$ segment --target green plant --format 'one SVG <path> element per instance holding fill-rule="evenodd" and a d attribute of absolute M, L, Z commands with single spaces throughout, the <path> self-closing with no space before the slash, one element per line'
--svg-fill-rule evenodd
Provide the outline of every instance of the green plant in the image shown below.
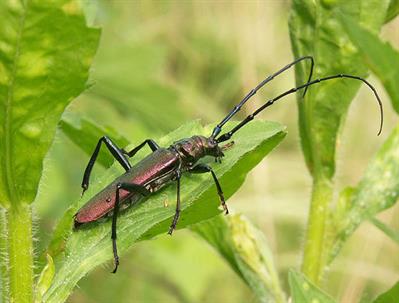
<path fill-rule="evenodd" d="M 37 219 L 32 216 L 32 203 L 44 198 L 38 189 L 43 170 L 43 161 L 53 141 L 57 128 L 88 155 L 96 140 L 105 133 L 122 145 L 127 145 L 130 131 L 140 138 L 152 133 L 161 145 L 166 146 L 175 140 L 196 134 L 210 134 L 212 125 L 203 126 L 198 121 L 183 123 L 186 110 L 177 96 L 208 88 L 212 95 L 218 94 L 219 78 L 225 77 L 222 87 L 226 87 L 237 80 L 233 51 L 227 50 L 210 35 L 193 34 L 192 45 L 206 45 L 206 62 L 193 61 L 187 48 L 173 50 L 181 60 L 175 63 L 176 75 L 185 78 L 184 89 L 173 83 L 164 83 L 155 76 L 161 74 L 170 54 L 162 45 L 127 44 L 98 54 L 104 64 L 95 69 L 97 85 L 88 81 L 89 70 L 99 42 L 100 30 L 87 27 L 79 1 L 24 1 L 3 1 L 0 6 L 0 91 L 2 103 L 0 111 L 0 160 L 2 164 L 0 171 L 0 252 L 1 302 L 65 302 L 80 279 L 96 267 L 112 259 L 109 221 L 93 224 L 88 230 L 72 231 L 72 214 L 93 195 L 122 172 L 105 153 L 100 155 L 101 177 L 95 180 L 82 200 L 76 197 L 59 219 L 49 240 L 39 230 L 37 242 L 32 226 Z M 370 164 L 358 186 L 345 188 L 334 201 L 336 148 L 349 106 L 360 85 L 349 80 L 332 82 L 312 87 L 305 99 L 298 93 L 300 136 L 306 163 L 313 179 L 312 195 L 302 268 L 302 273 L 289 271 L 290 295 L 285 292 L 265 236 L 243 215 L 220 216 L 214 187 L 208 176 L 188 176 L 182 180 L 183 215 L 177 228 L 187 229 L 212 246 L 249 288 L 260 302 L 284 302 L 291 296 L 294 302 L 335 302 L 321 290 L 323 277 L 327 277 L 326 269 L 342 249 L 343 245 L 362 222 L 369 220 L 398 243 L 398 232 L 374 218 L 376 214 L 394 205 L 399 195 L 399 127 L 395 128 Z M 383 25 L 398 14 L 399 1 L 299 1 L 293 1 L 290 23 L 291 40 L 295 57 L 312 54 L 316 60 L 315 77 L 344 72 L 366 77 L 369 69 L 380 78 L 391 99 L 394 109 L 398 112 L 399 53 L 390 46 L 380 41 L 377 35 Z M 285 128 L 278 123 L 255 121 L 234 136 L 235 146 L 227 152 L 223 164 L 214 166 L 228 198 L 240 188 L 248 173 L 285 137 Z M 172 186 L 154 195 L 146 202 L 123 213 L 118 224 L 120 252 L 122 256 L 132 246 L 166 232 L 174 212 L 173 207 L 163 207 L 164 203 L 174 204 L 176 191 Z M 89 91 L 74 104 L 84 103 L 84 97 L 91 100 L 80 109 L 84 116 L 72 110 L 61 116 L 68 104 L 89 87 Z M 377 298 L 374 303 L 387 302 L 397 295 L 397 283 L 391 290 Z M 120 124 L 110 127 L 93 122 L 95 114 Z M 306 81 L 305 66 L 296 68 L 297 85 Z M 114 63 L 116 59 L 129 62 L 118 69 Z M 175 115 L 158 115 L 172 107 Z M 224 99 L 230 100 L 237 93 L 232 89 Z M 180 124 L 184 125 L 166 135 L 160 135 L 166 130 L 172 130 Z M 221 59 L 215 63 L 212 59 L 215 51 Z M 201 91 L 192 103 L 207 95 Z M 133 161 L 138 161 L 145 156 L 141 152 Z M 190 301 L 182 293 L 180 301 Z M 120 122 L 123 116 L 130 122 Z M 106 116 L 99 107 L 105 107 Z"/>
<path fill-rule="evenodd" d="M 58 1 L 57 5 L 44 1 L 16 1 L 0 3 L 1 20 L 0 33 L 2 41 L 0 52 L 1 56 L 1 95 L 2 105 L 0 113 L 2 146 L 1 151 L 0 193 L 2 230 L 1 250 L 2 254 L 1 265 L 2 297 L 4 301 L 21 302 L 32 301 L 34 288 L 32 212 L 30 204 L 34 201 L 42 171 L 42 163 L 53 139 L 58 121 L 67 104 L 84 90 L 91 61 L 96 50 L 100 31 L 88 28 L 76 4 L 68 1 Z"/>

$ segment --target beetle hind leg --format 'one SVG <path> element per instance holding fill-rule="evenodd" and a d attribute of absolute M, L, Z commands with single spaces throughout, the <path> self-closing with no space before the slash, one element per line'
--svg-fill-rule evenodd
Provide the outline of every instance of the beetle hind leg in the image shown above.
<path fill-rule="evenodd" d="M 112 273 L 116 273 L 119 265 L 119 258 L 117 250 L 117 245 L 116 241 L 117 237 L 116 229 L 117 219 L 118 214 L 120 205 L 120 190 L 124 190 L 133 193 L 133 192 L 138 193 L 144 196 L 148 196 L 151 192 L 143 186 L 137 184 L 131 183 L 118 183 L 116 187 L 116 191 L 115 202 L 114 210 L 112 216 L 112 225 L 111 236 L 113 248 L 114 262 L 115 267 Z"/>

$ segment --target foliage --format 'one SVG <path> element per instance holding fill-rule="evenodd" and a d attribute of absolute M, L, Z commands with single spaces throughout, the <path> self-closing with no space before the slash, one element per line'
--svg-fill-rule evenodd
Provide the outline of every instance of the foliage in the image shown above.
<path fill-rule="evenodd" d="M 272 254 L 262 233 L 253 226 L 248 219 L 241 215 L 233 215 L 224 217 L 219 216 L 196 225 L 192 226 L 190 229 L 197 233 L 218 251 L 226 260 L 235 271 L 251 288 L 260 302 L 285 302 L 285 296 L 282 290 L 278 279 L 278 275 L 274 264 Z"/>
<path fill-rule="evenodd" d="M 2 168 L 0 182 L 0 200 L 4 208 L 21 203 L 31 203 L 35 198 L 41 174 L 43 159 L 51 144 L 59 118 L 70 101 L 81 93 L 85 88 L 89 67 L 98 43 L 99 30 L 86 27 L 84 19 L 75 2 L 62 1 L 56 6 L 49 2 L 27 1 L 2 2 L 0 10 L 2 13 L 0 34 L 2 38 L 1 61 L 1 97 L 4 102 L 0 113 L 2 122 L 1 140 L 4 144 L 1 153 Z M 21 153 L 15 158 L 15 154 L 21 149 L 29 150 L 29 153 Z"/>
<path fill-rule="evenodd" d="M 393 287 L 386 292 L 377 297 L 373 302 L 374 303 L 391 303 L 397 301 L 397 300 L 399 296 L 399 282 L 397 282 Z"/>
<path fill-rule="evenodd" d="M 3 248 L 2 266 L 2 298 L 17 302 L 28 302 L 32 300 L 33 268 L 32 243 L 32 222 L 30 205 L 36 196 L 43 166 L 43 160 L 54 138 L 56 127 L 62 113 L 71 100 L 77 96 L 85 89 L 90 65 L 97 47 L 100 31 L 86 26 L 84 18 L 76 2 L 70 1 L 58 1 L 54 3 L 50 1 L 2 1 L 0 5 L 0 46 L 0 95 L 2 102 L 0 113 L 1 124 L 0 140 L 3 144 L 0 153 L 1 168 L 0 173 L 0 204 L 6 211 L 4 229 L 0 233 L 7 234 L 8 248 Z"/>
<path fill-rule="evenodd" d="M 374 225 L 378 228 L 390 238 L 398 244 L 399 244 L 399 231 L 395 230 L 386 224 L 375 218 L 372 218 L 371 221 Z"/>
<path fill-rule="evenodd" d="M 339 251 L 343 244 L 362 222 L 372 218 L 380 212 L 394 205 L 399 197 L 399 148 L 399 127 L 396 127 L 370 164 L 358 186 L 344 199 L 340 200 L 339 208 L 344 210 L 343 214 L 336 218 L 334 228 L 335 232 L 335 236 L 330 258 L 334 257 Z"/>
<path fill-rule="evenodd" d="M 304 153 L 308 168 L 313 178 L 313 189 L 302 270 L 314 283 L 319 283 L 330 253 L 337 223 L 329 219 L 333 216 L 331 208 L 334 189 L 335 157 L 339 133 L 343 126 L 350 103 L 360 86 L 360 81 L 342 80 L 322 84 L 316 89 L 311 89 L 303 101 L 299 98 L 299 119 L 302 148 Z M 365 77 L 367 73 L 367 69 L 358 50 L 351 44 L 347 33 L 338 16 L 344 16 L 354 23 L 363 25 L 373 33 L 378 33 L 385 19 L 388 1 L 356 1 L 352 2 L 344 1 L 330 2 L 322 1 L 320 5 L 312 1 L 294 1 L 290 22 L 291 40 L 295 57 L 312 54 L 316 62 L 315 77 L 345 73 Z M 303 66 L 297 69 L 297 83 L 303 83 L 307 76 L 306 71 Z M 349 236 L 350 230 L 345 229 L 344 233 Z M 358 224 L 362 221 L 359 217 Z"/>
<path fill-rule="evenodd" d="M 298 272 L 294 271 L 289 271 L 289 280 L 291 291 L 293 303 L 312 302 L 334 303 L 335 302 L 330 296 L 326 294 L 320 289 L 310 281 L 302 274 Z"/>
<path fill-rule="evenodd" d="M 388 22 L 394 19 L 399 13 L 399 1 L 397 0 L 391 0 L 387 11 L 385 22 Z"/>
<path fill-rule="evenodd" d="M 217 4 L 189 3 L 177 6 L 173 1 L 160 4 L 126 2 L 116 4 L 106 1 L 57 1 L 19 0 L 0 3 L 0 142 L 0 205 L 0 281 L 1 302 L 63 302 L 69 297 L 78 282 L 91 292 L 86 299 L 83 292 L 76 290 L 70 301 L 138 301 L 193 302 L 256 300 L 262 302 L 286 302 L 288 297 L 294 302 L 336 302 L 321 289 L 325 283 L 335 296 L 334 273 L 326 270 L 362 223 L 369 220 L 397 244 L 399 232 L 375 216 L 393 206 L 398 198 L 398 126 L 394 128 L 375 156 L 370 161 L 358 184 L 346 186 L 335 200 L 336 157 L 349 106 L 362 83 L 348 79 L 339 79 L 312 86 L 304 98 L 298 93 L 299 127 L 302 150 L 313 184 L 302 272 L 290 270 L 288 274 L 289 285 L 284 285 L 287 254 L 281 246 L 295 247 L 293 238 L 300 233 L 299 222 L 291 225 L 278 219 L 278 236 L 268 241 L 262 232 L 274 224 L 272 214 L 259 210 L 257 229 L 250 213 L 247 218 L 239 213 L 247 211 L 228 201 L 232 215 L 220 215 L 215 187 L 209 175 L 185 175 L 182 181 L 183 210 L 178 228 L 188 231 L 177 232 L 172 239 L 164 237 L 173 216 L 177 189 L 172 185 L 122 213 L 118 219 L 118 245 L 121 255 L 127 254 L 130 247 L 135 246 L 121 261 L 123 266 L 115 277 L 99 266 L 111 259 L 110 220 L 105 219 L 78 230 L 72 228 L 73 216 L 93 195 L 123 172 L 105 148 L 99 156 L 90 188 L 83 198 L 78 198 L 82 169 L 99 138 L 107 133 L 119 146 L 135 146 L 148 138 L 153 138 L 164 147 L 178 139 L 196 134 L 209 135 L 214 124 L 234 106 L 243 93 L 259 81 L 257 72 L 276 68 L 270 61 L 259 60 L 269 55 L 254 38 L 264 34 L 257 21 L 246 20 L 245 4 L 230 4 L 235 13 L 229 16 L 229 6 L 219 8 Z M 293 0 L 289 24 L 294 57 L 311 54 L 316 60 L 314 78 L 343 73 L 366 77 L 370 70 L 378 77 L 388 93 L 395 111 L 399 113 L 399 59 L 397 50 L 379 38 L 380 28 L 398 15 L 398 1 Z M 249 172 L 285 137 L 285 129 L 279 123 L 254 121 L 234 136 L 235 145 L 227 151 L 222 164 L 212 164 L 228 199 L 240 188 Z M 259 198 L 273 209 L 284 211 L 277 198 L 269 199 L 245 192 L 238 195 L 249 206 Z M 89 70 L 99 42 L 100 31 L 85 24 L 105 23 L 100 47 L 88 82 Z M 296 67 L 297 86 L 307 80 L 309 66 L 302 63 Z M 397 295 L 398 283 L 373 302 L 391 302 Z M 253 189 L 273 185 L 277 175 L 259 179 Z M 277 155 L 288 162 L 293 161 L 286 157 L 291 144 L 283 147 Z M 279 190 L 296 194 L 297 188 L 288 182 Z M 286 211 L 298 213 L 296 195 Z M 238 23 L 231 29 L 217 11 Z M 253 98 L 247 105 L 249 113 L 261 102 Z M 131 162 L 135 164 L 149 152 L 141 151 Z M 213 123 L 203 127 L 194 117 Z M 250 25 L 251 35 L 247 37 L 243 24 Z M 274 94 L 277 80 L 268 89 Z M 210 250 L 204 258 L 203 251 L 209 246 Z M 229 31 L 235 35 L 233 39 L 225 34 Z M 377 293 L 372 284 L 372 297 Z M 296 173 L 286 170 L 283 175 Z M 32 223 L 38 226 L 33 233 Z M 214 276 L 204 274 L 212 270 Z M 86 22 L 80 4 L 85 11 Z"/>
<path fill-rule="evenodd" d="M 378 76 L 389 95 L 393 106 L 396 112 L 399 112 L 399 90 L 396 84 L 399 79 L 399 52 L 394 49 L 389 43 L 383 42 L 376 35 L 365 28 L 359 25 L 351 19 L 341 15 L 341 21 L 350 39 L 360 52 L 364 63 L 369 67 L 372 72 Z"/>
<path fill-rule="evenodd" d="M 75 285 L 86 274 L 96 266 L 103 263 L 111 258 L 110 226 L 111 222 L 96 222 L 91 227 L 78 231 L 72 232 L 65 243 L 59 243 L 65 247 L 65 255 L 62 260 L 51 287 L 44 297 L 45 302 L 64 302 Z M 284 135 L 282 126 L 275 123 L 256 122 L 235 136 L 234 145 L 230 150 L 225 152 L 226 156 L 222 164 L 215 166 L 215 172 L 222 183 L 226 198 L 230 197 L 242 184 L 248 171 L 254 166 L 281 141 Z M 168 189 L 153 195 L 144 203 L 125 212 L 118 220 L 118 246 L 121 255 L 134 243 L 139 240 L 152 238 L 161 233 L 166 233 L 175 212 L 173 207 L 165 209 L 164 202 L 172 204 L 175 199 L 175 188 L 169 187 Z M 209 180 L 210 175 L 204 176 L 191 176 L 182 179 L 182 210 L 184 214 L 180 220 L 178 229 L 193 224 L 217 215 L 220 211 L 216 207 L 218 202 L 213 184 Z M 181 127 L 167 136 L 157 140 L 161 146 L 167 146 L 181 138 L 189 137 L 194 134 L 210 134 L 212 127 L 202 128 L 198 122 L 192 122 Z M 86 202 L 96 193 L 123 172 L 116 162 L 96 183 L 91 185 L 86 195 L 74 206 L 75 210 Z M 72 221 L 68 212 L 66 219 L 70 220 L 69 226 L 65 226 L 70 232 L 72 228 Z M 143 157 L 138 155 L 135 161 L 139 161 Z"/>

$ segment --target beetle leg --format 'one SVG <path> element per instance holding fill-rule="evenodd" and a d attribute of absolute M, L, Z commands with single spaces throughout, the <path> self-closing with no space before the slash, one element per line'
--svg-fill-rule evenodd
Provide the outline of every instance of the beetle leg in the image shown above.
<path fill-rule="evenodd" d="M 122 152 L 130 157 L 133 157 L 140 149 L 144 147 L 145 144 L 149 144 L 148 145 L 151 149 L 153 152 L 160 148 L 157 143 L 153 140 L 151 139 L 147 139 L 139 145 L 128 152 L 124 150 L 122 150 Z"/>
<path fill-rule="evenodd" d="M 100 150 L 102 142 L 104 143 L 108 149 L 117 161 L 121 164 L 123 168 L 127 171 L 131 168 L 131 165 L 123 154 L 122 150 L 107 136 L 102 136 L 99 140 L 85 170 L 82 183 L 81 185 L 83 190 L 82 196 L 87 189 L 89 185 L 89 181 L 91 172 Z"/>
<path fill-rule="evenodd" d="M 211 167 L 205 164 L 199 164 L 195 166 L 190 170 L 188 170 L 192 173 L 199 173 L 197 174 L 209 172 L 211 173 L 216 186 L 217 190 L 220 200 L 222 206 L 224 210 L 226 215 L 229 213 L 225 200 L 223 192 L 219 182 L 216 175 Z"/>
<path fill-rule="evenodd" d="M 177 196 L 176 209 L 174 217 L 171 225 L 168 232 L 169 235 L 172 235 L 173 232 L 176 227 L 178 220 L 180 216 L 180 210 L 181 212 L 180 205 L 180 182 L 181 174 L 179 170 L 177 172 Z"/>
<path fill-rule="evenodd" d="M 117 240 L 116 228 L 117 218 L 119 210 L 120 198 L 120 190 L 124 190 L 130 192 L 130 193 L 135 192 L 143 195 L 144 196 L 148 196 L 151 192 L 143 186 L 132 183 L 118 183 L 116 187 L 116 195 L 114 208 L 113 212 L 111 237 L 113 246 L 113 250 L 115 269 L 111 272 L 115 274 L 119 265 L 119 257 L 117 251 L 117 247 L 116 238 Z"/>

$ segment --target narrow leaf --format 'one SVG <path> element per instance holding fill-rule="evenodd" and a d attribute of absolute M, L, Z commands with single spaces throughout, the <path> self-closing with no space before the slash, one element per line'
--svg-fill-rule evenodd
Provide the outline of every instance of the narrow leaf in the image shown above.
<path fill-rule="evenodd" d="M 388 8 L 385 20 L 385 23 L 387 23 L 395 18 L 399 13 L 399 0 L 391 0 Z"/>
<path fill-rule="evenodd" d="M 351 79 L 342 79 L 329 80 L 310 87 L 304 99 L 301 93 L 297 94 L 299 113 L 299 123 L 302 148 L 308 168 L 313 178 L 313 186 L 308 225 L 304 249 L 302 269 L 310 279 L 316 283 L 320 283 L 330 247 L 326 244 L 330 244 L 331 232 L 335 232 L 330 225 L 330 208 L 333 195 L 333 179 L 335 172 L 335 157 L 339 133 L 343 128 L 349 106 L 362 82 Z M 293 52 L 296 58 L 307 55 L 313 56 L 315 61 L 314 78 L 318 78 L 340 74 L 346 74 L 358 76 L 363 78 L 367 76 L 367 68 L 363 62 L 359 53 L 350 41 L 338 17 L 342 15 L 349 16 L 357 23 L 363 25 L 373 32 L 378 33 L 384 21 L 389 0 L 351 1 L 340 0 L 333 1 L 293 0 L 289 25 Z M 309 64 L 302 63 L 296 66 L 296 76 L 297 86 L 306 83 L 310 69 Z M 378 106 L 374 103 L 366 106 Z M 379 126 L 376 121 L 376 132 Z"/>
<path fill-rule="evenodd" d="M 379 220 L 375 218 L 370 219 L 370 221 L 378 228 L 383 232 L 390 238 L 398 244 L 399 244 L 399 231 L 397 231 L 393 229 L 384 223 Z"/>
<path fill-rule="evenodd" d="M 40 303 L 42 302 L 42 298 L 45 292 L 49 289 L 54 276 L 55 270 L 55 268 L 53 260 L 49 254 L 47 254 L 47 263 L 45 267 L 43 269 L 38 280 L 36 288 L 36 295 L 35 302 Z"/>
<path fill-rule="evenodd" d="M 397 84 L 399 81 L 399 52 L 394 49 L 389 43 L 383 42 L 375 34 L 360 26 L 350 18 L 341 15 L 341 19 L 345 29 L 352 42 L 358 49 L 361 53 L 364 63 L 376 74 L 383 84 L 391 99 L 395 111 L 399 113 L 399 88 Z"/>
<path fill-rule="evenodd" d="M 35 198 L 42 169 L 42 161 L 53 139 L 58 121 L 66 106 L 85 89 L 89 68 L 98 45 L 100 30 L 87 27 L 83 16 L 76 1 L 26 1 L 0 1 L 0 140 L 1 144 L 0 153 L 0 203 L 4 206 L 20 203 L 31 203 Z"/>
<path fill-rule="evenodd" d="M 393 303 L 398 301 L 399 297 L 399 282 L 397 282 L 393 287 L 386 292 L 377 297 L 373 302 L 374 303 Z"/>
<path fill-rule="evenodd" d="M 335 300 L 331 298 L 328 294 L 325 293 L 311 282 L 302 274 L 296 271 L 290 270 L 289 275 L 289 281 L 293 303 L 314 303 L 318 302 L 323 303 L 335 303 Z"/>
<path fill-rule="evenodd" d="M 393 131 L 387 140 L 380 149 L 375 157 L 371 162 L 359 184 L 351 195 L 348 209 L 345 216 L 341 216 L 341 221 L 336 224 L 340 227 L 337 231 L 332 251 L 330 257 L 330 261 L 337 255 L 345 241 L 349 238 L 356 229 L 363 221 L 371 219 L 380 212 L 394 205 L 399 197 L 399 125 Z"/>
<path fill-rule="evenodd" d="M 350 41 L 337 16 L 337 12 L 351 17 L 356 23 L 361 24 L 374 33 L 378 33 L 383 23 L 388 5 L 388 0 L 350 1 L 330 1 L 294 0 L 291 13 L 289 25 L 293 52 L 296 58 L 306 55 L 312 55 L 315 60 L 315 69 L 314 78 L 338 74 L 350 74 L 362 77 L 367 77 L 367 69 L 363 63 L 359 54 Z M 300 133 L 302 147 L 308 167 L 313 176 L 323 176 L 331 180 L 335 172 L 335 152 L 338 133 L 344 122 L 351 101 L 360 87 L 360 82 L 349 79 L 341 79 L 322 83 L 309 89 L 304 100 L 302 100 L 302 94 L 298 94 Z M 309 65 L 302 64 L 296 68 L 296 76 L 297 84 L 306 83 L 309 72 Z"/>
<path fill-rule="evenodd" d="M 75 285 L 82 277 L 95 267 L 112 258 L 112 250 L 110 238 L 110 220 L 103 222 L 98 222 L 77 231 L 72 232 L 66 243 L 65 257 L 56 274 L 53 285 L 44 297 L 44 302 L 64 302 Z M 240 132 L 234 137 L 235 145 L 225 152 L 226 156 L 221 164 L 213 164 L 216 175 L 220 178 L 226 197 L 230 197 L 240 186 L 244 180 L 247 173 L 269 152 L 282 140 L 285 135 L 282 126 L 276 123 L 256 121 Z M 169 186 L 168 188 L 152 195 L 148 200 L 124 212 L 118 219 L 118 246 L 121 255 L 138 240 L 151 238 L 161 233 L 166 233 L 175 211 L 173 207 L 164 207 L 166 200 L 169 205 L 174 205 L 176 198 L 176 186 Z M 211 176 L 207 175 L 184 175 L 182 182 L 182 211 L 178 229 L 212 217 L 220 213 L 218 206 L 219 202 Z M 212 129 L 210 126 L 203 128 L 197 121 L 185 125 L 158 141 L 161 146 L 168 146 L 176 140 L 196 134 L 210 135 Z M 92 184 L 84 198 L 74 205 L 75 209 L 82 205 L 92 196 L 120 175 L 122 171 L 117 165 L 113 165 L 101 178 Z M 139 161 L 142 157 L 138 154 L 133 161 Z M 70 218 L 71 232 L 73 218 Z M 208 159 L 212 164 L 214 159 Z M 123 266 L 123 257 L 120 264 Z M 226 129 L 233 125 L 229 124 Z"/>
<path fill-rule="evenodd" d="M 250 223 L 250 221 L 241 215 L 232 215 L 228 216 L 219 216 L 192 226 L 191 229 L 202 237 L 206 241 L 218 251 L 218 252 L 253 291 L 260 302 L 285 302 L 285 296 L 280 285 L 277 271 L 274 265 L 272 254 L 262 233 Z"/>

